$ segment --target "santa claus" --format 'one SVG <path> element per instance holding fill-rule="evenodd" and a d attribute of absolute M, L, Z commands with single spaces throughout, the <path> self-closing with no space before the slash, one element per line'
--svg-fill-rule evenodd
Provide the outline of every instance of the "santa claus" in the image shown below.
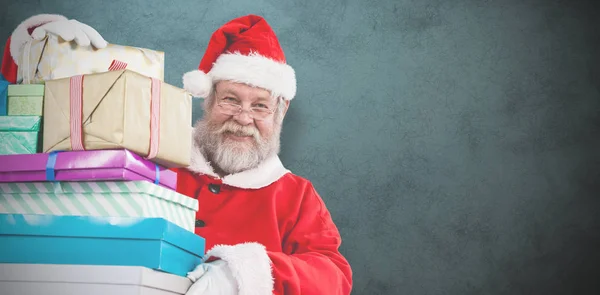
<path fill-rule="evenodd" d="M 352 269 L 339 250 L 342 238 L 326 206 L 310 181 L 294 174 L 284 167 L 278 156 L 282 123 L 291 101 L 296 96 L 296 79 L 294 69 L 287 63 L 282 49 L 270 25 L 261 16 L 247 15 L 227 22 L 213 33 L 198 68 L 182 75 L 184 88 L 197 97 L 204 98 L 204 116 L 194 126 L 191 166 L 179 169 L 177 191 L 199 201 L 195 232 L 206 239 L 207 252 L 202 263 L 187 275 L 193 282 L 187 295 L 214 294 L 307 294 L 343 295 L 350 294 L 352 283 Z M 42 16 L 34 22 L 31 18 L 19 26 L 9 42 L 11 61 L 18 60 L 22 45 L 29 38 L 41 38 L 48 33 L 62 34 L 83 44 L 92 44 L 102 49 L 106 42 L 92 28 L 77 21 Z M 5 66 L 5 60 L 2 66 L 3 73 L 15 70 L 13 65 Z"/>

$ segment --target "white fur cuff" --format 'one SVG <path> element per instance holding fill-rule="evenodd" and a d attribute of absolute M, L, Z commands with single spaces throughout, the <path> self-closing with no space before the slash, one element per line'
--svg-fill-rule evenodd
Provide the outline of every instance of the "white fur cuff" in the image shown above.
<path fill-rule="evenodd" d="M 61 15 L 51 14 L 38 14 L 40 15 L 35 15 L 25 20 L 20 24 L 16 28 L 13 32 L 11 36 L 10 47 L 10 53 L 15 63 L 15 64 L 19 65 L 20 60 L 25 44 L 34 39 L 29 35 L 28 29 L 34 27 L 42 25 L 50 22 L 62 20 L 68 20 L 67 18 Z"/>
<path fill-rule="evenodd" d="M 217 257 L 227 262 L 240 289 L 238 295 L 272 295 L 274 285 L 274 281 L 271 270 L 271 262 L 264 246 L 258 243 L 243 243 L 232 246 L 228 245 L 217 245 L 205 254 L 205 260 L 211 257 Z"/>

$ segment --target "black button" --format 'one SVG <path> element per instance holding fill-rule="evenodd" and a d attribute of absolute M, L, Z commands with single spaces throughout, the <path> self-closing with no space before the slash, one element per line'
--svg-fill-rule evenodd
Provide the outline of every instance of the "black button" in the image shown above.
<path fill-rule="evenodd" d="M 195 226 L 198 227 L 203 227 L 205 226 L 205 222 L 202 220 L 196 220 L 195 222 Z"/>
<path fill-rule="evenodd" d="M 208 185 L 209 191 L 210 191 L 215 194 L 218 194 L 220 191 L 220 186 L 216 184 L 210 184 Z"/>

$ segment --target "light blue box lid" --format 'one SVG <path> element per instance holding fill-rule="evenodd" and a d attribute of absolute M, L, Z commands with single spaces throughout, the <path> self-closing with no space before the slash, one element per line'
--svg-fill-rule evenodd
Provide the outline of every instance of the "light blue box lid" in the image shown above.
<path fill-rule="evenodd" d="M 205 239 L 162 218 L 122 217 L 69 216 L 29 214 L 0 214 L 0 235 L 14 235 L 64 237 L 113 238 L 118 239 L 163 240 L 200 257 L 204 256 L 205 246 Z"/>

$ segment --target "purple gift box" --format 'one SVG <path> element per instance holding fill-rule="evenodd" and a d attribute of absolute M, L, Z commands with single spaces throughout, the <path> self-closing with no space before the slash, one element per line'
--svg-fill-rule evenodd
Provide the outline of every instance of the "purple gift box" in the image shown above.
<path fill-rule="evenodd" d="M 177 173 L 144 158 L 128 150 L 117 150 L 69 151 L 48 153 L 26 154 L 0 155 L 0 182 L 62 181 L 134 181 L 145 180 L 175 190 L 177 182 Z"/>

